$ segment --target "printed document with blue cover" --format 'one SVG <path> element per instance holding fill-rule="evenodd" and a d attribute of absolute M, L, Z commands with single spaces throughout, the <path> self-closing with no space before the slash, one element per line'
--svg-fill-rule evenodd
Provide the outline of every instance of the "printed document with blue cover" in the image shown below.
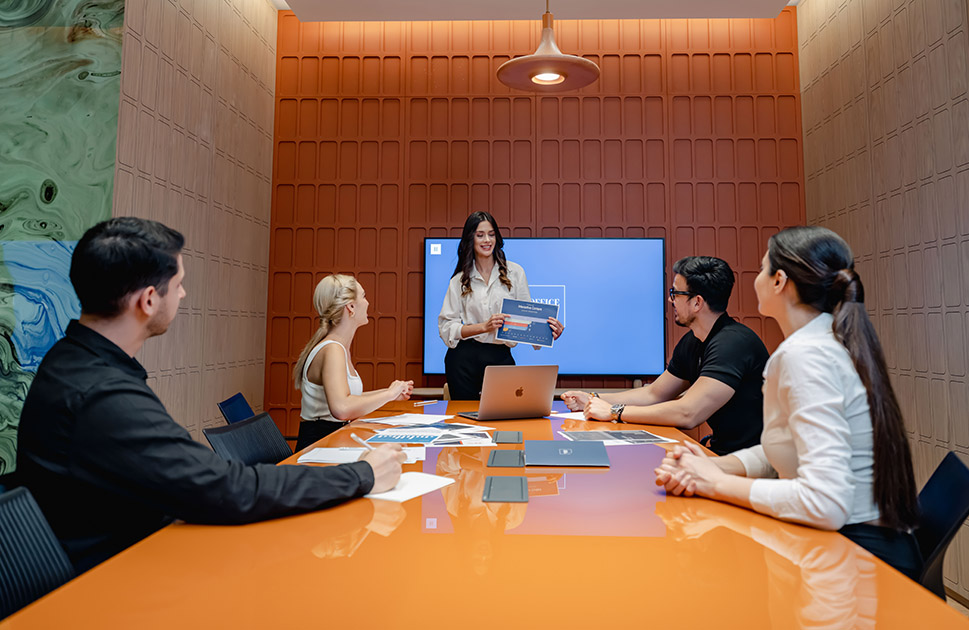
<path fill-rule="evenodd" d="M 553 346 L 553 339 L 552 332 L 547 320 L 550 317 L 558 317 L 558 305 L 522 301 L 505 298 L 502 302 L 501 312 L 507 316 L 504 324 L 498 331 L 495 337 L 499 340 L 549 347 Z"/>

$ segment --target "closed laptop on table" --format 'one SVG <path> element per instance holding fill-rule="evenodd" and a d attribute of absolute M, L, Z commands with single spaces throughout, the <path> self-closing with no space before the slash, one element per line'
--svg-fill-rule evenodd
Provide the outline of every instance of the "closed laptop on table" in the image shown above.
<path fill-rule="evenodd" d="M 457 414 L 474 420 L 485 421 L 544 417 L 550 414 L 558 367 L 553 365 L 541 366 L 489 366 L 485 368 L 479 411 Z"/>

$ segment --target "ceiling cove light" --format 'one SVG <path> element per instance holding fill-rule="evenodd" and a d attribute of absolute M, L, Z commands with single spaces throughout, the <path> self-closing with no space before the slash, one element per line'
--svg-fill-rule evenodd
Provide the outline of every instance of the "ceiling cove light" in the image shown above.
<path fill-rule="evenodd" d="M 555 43 L 553 28 L 553 15 L 548 10 L 548 0 L 546 10 L 542 17 L 542 30 L 541 41 L 535 53 L 512 59 L 502 64 L 497 71 L 497 77 L 500 82 L 509 87 L 521 90 L 540 92 L 559 92 L 579 89 L 588 85 L 599 78 L 600 69 L 594 62 L 578 56 L 563 54 Z"/>

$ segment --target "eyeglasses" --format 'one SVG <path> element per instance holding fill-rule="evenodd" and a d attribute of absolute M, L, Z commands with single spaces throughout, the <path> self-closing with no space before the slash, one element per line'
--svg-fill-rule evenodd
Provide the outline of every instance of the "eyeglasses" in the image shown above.
<path fill-rule="evenodd" d="M 669 291 L 669 298 L 671 301 L 675 300 L 675 296 L 680 295 L 690 297 L 697 295 L 695 293 L 688 291 L 680 291 L 676 290 L 672 286 Z"/>

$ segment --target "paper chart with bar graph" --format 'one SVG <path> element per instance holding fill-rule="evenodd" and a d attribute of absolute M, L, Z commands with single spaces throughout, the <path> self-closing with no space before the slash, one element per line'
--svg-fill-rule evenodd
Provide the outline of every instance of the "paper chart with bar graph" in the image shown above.
<path fill-rule="evenodd" d="M 502 302 L 502 308 L 501 312 L 507 316 L 503 325 L 495 335 L 498 340 L 517 342 L 547 347 L 551 347 L 553 343 L 552 331 L 547 321 L 549 317 L 557 317 L 559 305 L 515 300 L 506 298 Z"/>

